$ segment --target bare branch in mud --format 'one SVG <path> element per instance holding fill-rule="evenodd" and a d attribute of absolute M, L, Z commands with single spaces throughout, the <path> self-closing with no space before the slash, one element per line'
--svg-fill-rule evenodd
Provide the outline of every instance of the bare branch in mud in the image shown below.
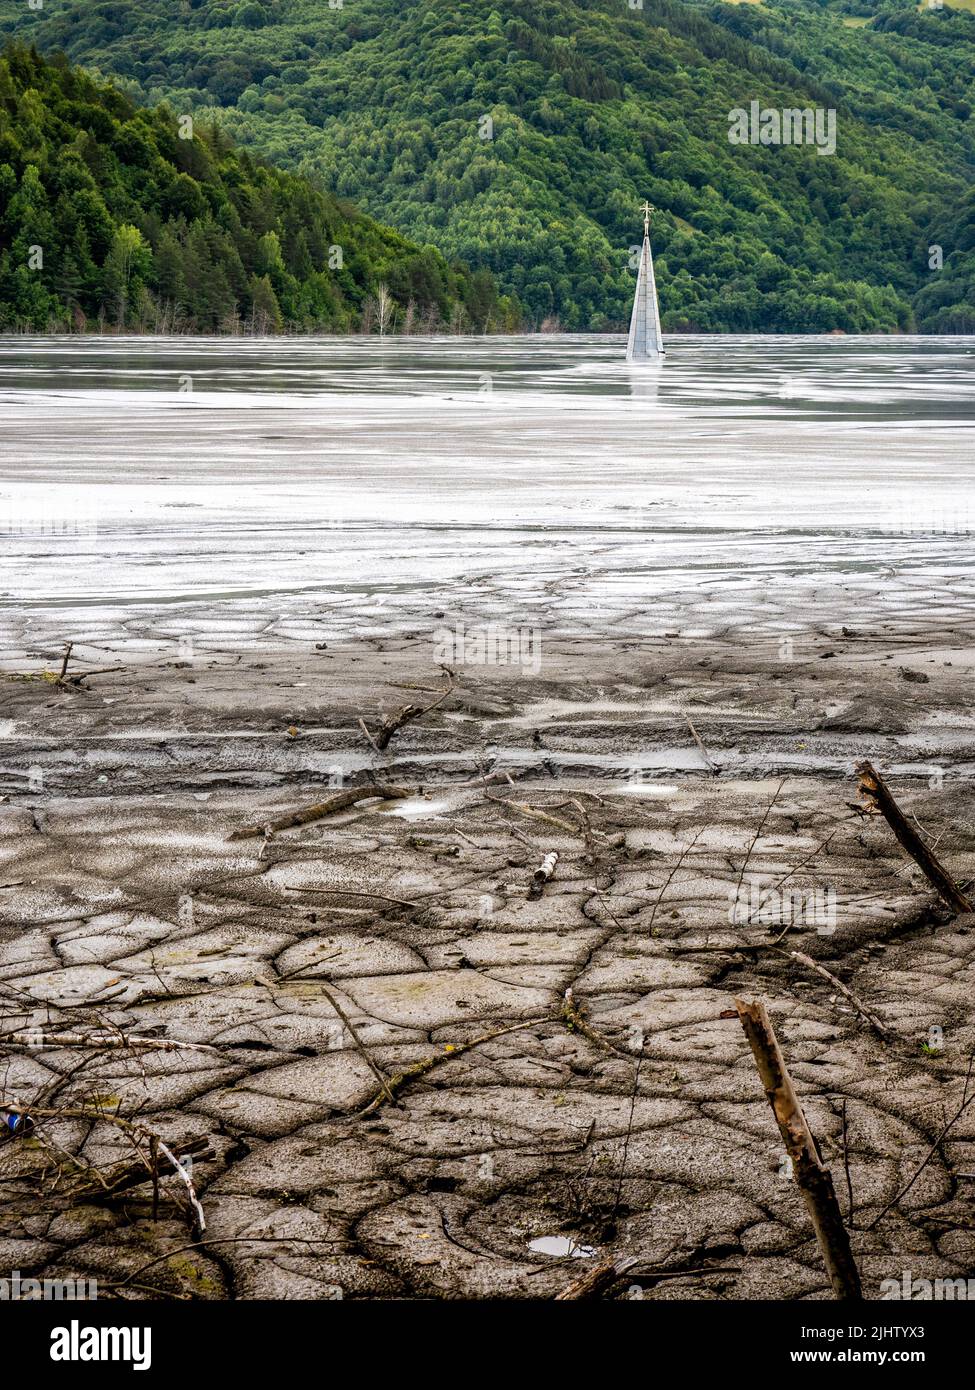
<path fill-rule="evenodd" d="M 90 1034 L 67 1032 L 46 1033 L 41 1031 L 27 1029 L 0 1036 L 0 1045 L 23 1047 L 34 1049 L 42 1048 L 152 1050 L 163 1051 L 192 1050 L 214 1053 L 220 1050 L 209 1045 L 192 1043 L 169 1039 L 160 1039 L 119 1033 Z"/>
<path fill-rule="evenodd" d="M 854 1223 L 855 1202 L 850 1165 L 850 1155 L 847 1104 L 847 1099 L 844 1095 L 842 1102 L 841 1116 L 842 1130 L 842 1152 L 848 1201 L 847 1222 L 852 1230 Z"/>
<path fill-rule="evenodd" d="M 735 998 L 734 1004 L 755 1060 L 757 1069 L 793 1167 L 793 1172 L 811 1220 L 835 1297 L 844 1300 L 859 1300 L 863 1298 L 859 1275 L 834 1189 L 830 1169 L 824 1164 L 794 1088 L 764 1003 Z"/>
<path fill-rule="evenodd" d="M 740 1273 L 739 1267 L 713 1267 L 681 1266 L 669 1268 L 659 1268 L 638 1256 L 612 1258 L 600 1263 L 572 1282 L 560 1293 L 555 1296 L 555 1301 L 577 1301 L 596 1297 L 622 1278 L 628 1275 L 641 1282 L 657 1282 L 672 1278 L 683 1278 L 689 1276 L 702 1277 L 715 1274 Z"/>
<path fill-rule="evenodd" d="M 85 689 L 83 682 L 92 676 L 122 671 L 125 667 L 116 665 L 111 667 L 93 669 L 68 675 L 67 670 L 74 644 L 72 640 L 64 644 L 64 651 L 60 668 L 56 675 L 51 669 L 35 672 L 0 674 L 0 679 L 19 682 L 46 682 L 62 690 L 71 689 Z"/>
<path fill-rule="evenodd" d="M 346 1243 L 336 1238 L 309 1238 L 290 1235 L 240 1235 L 190 1242 L 157 1256 L 119 1282 L 108 1284 L 99 1283 L 99 1288 L 105 1288 L 117 1293 L 127 1288 L 150 1288 L 135 1282 L 147 1271 L 185 1252 L 226 1245 L 258 1245 L 262 1244 L 292 1246 L 333 1246 Z M 164 1290 L 150 1289 L 150 1291 L 162 1294 Z"/>
<path fill-rule="evenodd" d="M 851 990 L 835 975 L 803 952 L 797 951 L 783 951 L 788 956 L 804 967 L 811 970 L 826 980 L 848 1000 L 857 1012 L 884 1041 L 888 1041 L 890 1035 L 874 1014 L 873 1015 Z"/>
<path fill-rule="evenodd" d="M 520 777 L 526 774 L 527 768 L 511 769 L 499 769 L 462 782 L 445 784 L 448 788 L 453 787 L 484 786 L 504 782 L 510 785 L 514 784 L 515 777 Z"/>
<path fill-rule="evenodd" d="M 404 799 L 414 794 L 411 790 L 389 784 L 377 783 L 344 790 L 322 802 L 311 805 L 275 821 L 247 826 L 229 834 L 228 840 L 233 841 L 258 837 L 307 824 L 355 805 L 361 801 L 374 798 L 391 799 Z"/>
<path fill-rule="evenodd" d="M 318 986 L 349 1033 L 354 1045 L 367 1064 L 379 1083 L 381 1091 L 389 1103 L 397 1105 L 403 1104 L 395 1099 L 386 1076 L 365 1047 L 348 1016 L 333 994 L 322 981 L 318 980 Z"/>
<path fill-rule="evenodd" d="M 180 1162 L 161 1138 L 153 1134 L 151 1137 L 153 1145 L 158 1148 L 170 1162 L 177 1176 L 179 1176 L 186 1186 L 189 1200 L 195 1214 L 196 1226 L 201 1235 L 206 1229 L 206 1224 L 204 1212 L 191 1177 L 185 1166 Z M 154 1182 L 157 1181 L 158 1165 L 157 1161 L 153 1165 Z"/>
<path fill-rule="evenodd" d="M 884 780 L 869 761 L 863 760 L 857 766 L 861 794 L 870 809 L 883 815 L 899 843 L 914 860 L 944 901 L 957 913 L 968 913 L 975 910 L 969 898 L 963 893 L 947 870 L 902 813 Z"/>
<path fill-rule="evenodd" d="M 785 779 L 783 779 L 776 789 L 766 809 L 762 819 L 750 843 L 741 867 L 732 901 L 737 909 L 742 883 L 756 845 L 771 815 L 773 809 L 784 785 Z"/>
<path fill-rule="evenodd" d="M 73 647 L 73 641 L 70 641 L 65 644 L 65 648 L 61 668 L 57 678 L 58 682 L 62 682 L 65 677 L 71 654 Z"/>
<path fill-rule="evenodd" d="M 689 718 L 685 716 L 685 720 L 689 730 L 696 743 L 703 758 L 713 775 L 718 776 L 721 770 L 719 765 L 715 763 L 708 753 L 694 725 Z"/>
<path fill-rule="evenodd" d="M 527 817 L 550 824 L 572 835 L 579 835 L 580 826 L 550 815 L 546 812 L 522 802 L 518 802 L 506 797 L 499 797 L 489 796 L 485 798 L 499 805 L 508 807 Z"/>
<path fill-rule="evenodd" d="M 119 672 L 124 670 L 124 666 L 113 666 L 105 668 L 96 668 L 70 676 L 59 678 L 58 684 L 64 686 L 68 685 L 81 688 L 83 682 L 92 676 Z"/>
<path fill-rule="evenodd" d="M 634 1072 L 634 1078 L 631 1093 L 626 1133 L 625 1134 L 614 1203 L 610 1220 L 615 1222 L 621 1203 L 630 1143 L 632 1138 L 635 1111 L 639 1085 L 639 1081 L 643 1060 L 643 1048 L 641 1043 L 641 1048 Z"/>
<path fill-rule="evenodd" d="M 336 887 L 285 886 L 285 892 L 301 893 L 314 895 L 348 897 L 359 898 L 379 902 L 384 902 L 407 908 L 416 909 L 420 908 L 421 904 L 415 901 L 403 900 L 374 892 L 362 892 Z"/>
<path fill-rule="evenodd" d="M 568 987 L 565 991 L 560 1011 L 562 1021 L 570 1031 L 577 1032 L 605 1051 L 611 1052 L 629 1061 L 633 1061 L 633 1056 L 617 1047 L 597 1031 L 588 1023 L 583 1007 L 576 1005 L 572 988 Z"/>
<path fill-rule="evenodd" d="M 364 1117 L 387 1102 L 387 1090 L 395 1096 L 408 1084 L 439 1066 L 468 1052 L 479 1045 L 510 1033 L 553 1021 L 550 1017 L 541 1016 L 501 1028 L 480 1036 L 466 1043 L 446 1044 L 443 1051 L 423 1059 L 405 1071 L 388 1078 L 388 1087 L 380 1090 L 359 1114 Z"/>
<path fill-rule="evenodd" d="M 435 709 L 454 692 L 454 674 L 446 667 L 442 667 L 448 681 L 447 688 L 439 694 L 436 700 L 424 706 L 409 704 L 402 707 L 386 720 L 376 733 L 371 733 L 361 718 L 359 723 L 372 747 L 377 753 L 385 750 L 394 734 L 401 728 Z"/>
<path fill-rule="evenodd" d="M 193 1214 L 193 1223 L 201 1234 L 206 1228 L 205 1216 L 190 1175 L 177 1157 L 156 1131 L 144 1123 L 129 1120 L 97 1105 L 66 1105 L 58 1107 L 33 1105 L 29 1107 L 30 1118 L 35 1121 L 46 1119 L 56 1120 L 81 1119 L 92 1123 L 103 1122 L 113 1125 L 124 1133 L 132 1143 L 146 1171 L 146 1175 L 152 1179 L 154 1186 L 158 1183 L 158 1153 L 162 1152 L 185 1185 Z M 93 1177 L 99 1189 L 106 1192 L 107 1186 L 104 1176 L 91 1167 L 85 1172 Z M 15 1104 L 10 1104 L 5 1107 L 11 1114 L 28 1114 L 28 1108 Z M 149 1145 L 150 1157 L 144 1157 L 139 1147 L 140 1141 Z"/>
<path fill-rule="evenodd" d="M 690 842 L 683 848 L 677 860 L 660 889 L 652 908 L 647 928 L 647 934 L 652 936 L 654 922 L 658 909 L 662 903 L 673 879 L 683 866 L 685 860 L 697 843 L 703 831 L 703 827 L 696 831 Z"/>
<path fill-rule="evenodd" d="M 82 1175 L 72 1193 L 89 1202 L 109 1198 L 142 1184 L 151 1176 L 156 1188 L 160 1174 L 157 1162 L 148 1173 L 146 1159 L 140 1158 L 132 1163 L 122 1163 L 109 1170 Z M 214 1156 L 208 1139 L 205 1135 L 170 1146 L 177 1160 L 190 1157 L 197 1161 L 203 1161 Z"/>
<path fill-rule="evenodd" d="M 818 843 L 814 849 L 770 886 L 770 892 L 777 892 L 781 887 L 798 873 L 813 859 L 829 846 L 831 842 L 847 822 L 843 821 L 831 831 L 827 837 Z M 761 911 L 761 904 L 741 920 L 741 926 L 748 926 Z M 776 944 L 785 938 L 793 923 L 788 922 L 772 944 Z"/>
<path fill-rule="evenodd" d="M 373 749 L 377 754 L 382 751 L 362 718 L 360 717 L 357 721 L 360 728 Z"/>
<path fill-rule="evenodd" d="M 608 1259 L 597 1264 L 581 1276 L 572 1281 L 555 1297 L 555 1301 L 576 1301 L 596 1297 L 625 1275 L 629 1271 L 642 1262 L 638 1256 L 627 1256 Z"/>

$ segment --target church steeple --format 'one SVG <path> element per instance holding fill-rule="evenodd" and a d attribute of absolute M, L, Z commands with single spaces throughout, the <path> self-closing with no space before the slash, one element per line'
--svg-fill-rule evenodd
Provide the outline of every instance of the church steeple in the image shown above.
<path fill-rule="evenodd" d="M 656 209 L 646 200 L 640 209 L 644 216 L 644 235 L 638 270 L 638 277 L 631 318 L 626 357 L 627 362 L 663 363 L 664 354 L 654 273 L 649 236 L 650 215 Z"/>

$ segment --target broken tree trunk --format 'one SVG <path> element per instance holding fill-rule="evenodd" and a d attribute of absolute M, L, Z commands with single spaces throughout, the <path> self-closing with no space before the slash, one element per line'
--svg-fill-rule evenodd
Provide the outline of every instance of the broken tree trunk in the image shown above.
<path fill-rule="evenodd" d="M 402 799 L 414 794 L 408 789 L 388 784 L 367 784 L 362 786 L 344 790 L 322 802 L 311 805 L 278 820 L 244 827 L 234 832 L 227 838 L 232 841 L 257 837 L 306 824 L 352 806 L 363 800 L 376 798 L 389 799 Z"/>
<path fill-rule="evenodd" d="M 955 912 L 964 913 L 975 911 L 972 903 L 961 890 L 930 848 L 924 842 L 902 813 L 884 780 L 868 760 L 863 760 L 857 766 L 861 794 L 871 807 L 883 815 L 900 844 L 915 861 L 942 898 Z"/>
<path fill-rule="evenodd" d="M 750 1002 L 735 998 L 735 1007 L 752 1051 L 761 1080 L 791 1161 L 795 1178 L 810 1216 L 835 1298 L 845 1300 L 859 1300 L 863 1297 L 858 1270 L 850 1247 L 849 1234 L 843 1221 L 829 1169 L 823 1162 L 795 1091 L 764 1003 L 760 1001 Z"/>

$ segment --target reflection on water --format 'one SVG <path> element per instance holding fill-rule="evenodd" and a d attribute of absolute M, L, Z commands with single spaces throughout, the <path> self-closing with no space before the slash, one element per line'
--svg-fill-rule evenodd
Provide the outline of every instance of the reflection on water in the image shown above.
<path fill-rule="evenodd" d="M 639 367 L 624 361 L 625 339 L 614 335 L 539 335 L 483 338 L 279 338 L 275 339 L 111 338 L 0 338 L 0 396 L 34 390 L 65 392 L 117 391 L 273 393 L 288 396 L 318 396 L 323 393 L 478 394 L 489 404 L 493 392 L 625 397 L 677 406 L 755 406 L 772 413 L 839 411 L 863 414 L 877 409 L 894 416 L 971 410 L 975 338 L 953 338 L 750 335 L 681 335 L 668 338 L 666 365 Z"/>
<path fill-rule="evenodd" d="M 592 1258 L 598 1253 L 594 1248 L 577 1242 L 574 1237 L 554 1235 L 534 1238 L 528 1242 L 528 1247 L 535 1253 L 543 1254 L 555 1257 Z"/>

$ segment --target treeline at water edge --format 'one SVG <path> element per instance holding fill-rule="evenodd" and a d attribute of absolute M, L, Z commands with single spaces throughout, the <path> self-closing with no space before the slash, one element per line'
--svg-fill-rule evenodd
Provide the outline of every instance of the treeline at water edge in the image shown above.
<path fill-rule="evenodd" d="M 256 332 L 480 332 L 520 327 L 521 310 L 514 296 L 500 296 L 492 273 L 448 262 L 435 247 L 418 245 L 297 175 L 277 170 L 258 157 L 237 149 L 217 125 L 180 117 L 166 104 L 146 109 L 58 57 L 46 62 L 28 48 L 10 45 L 0 59 L 0 331 Z"/>

